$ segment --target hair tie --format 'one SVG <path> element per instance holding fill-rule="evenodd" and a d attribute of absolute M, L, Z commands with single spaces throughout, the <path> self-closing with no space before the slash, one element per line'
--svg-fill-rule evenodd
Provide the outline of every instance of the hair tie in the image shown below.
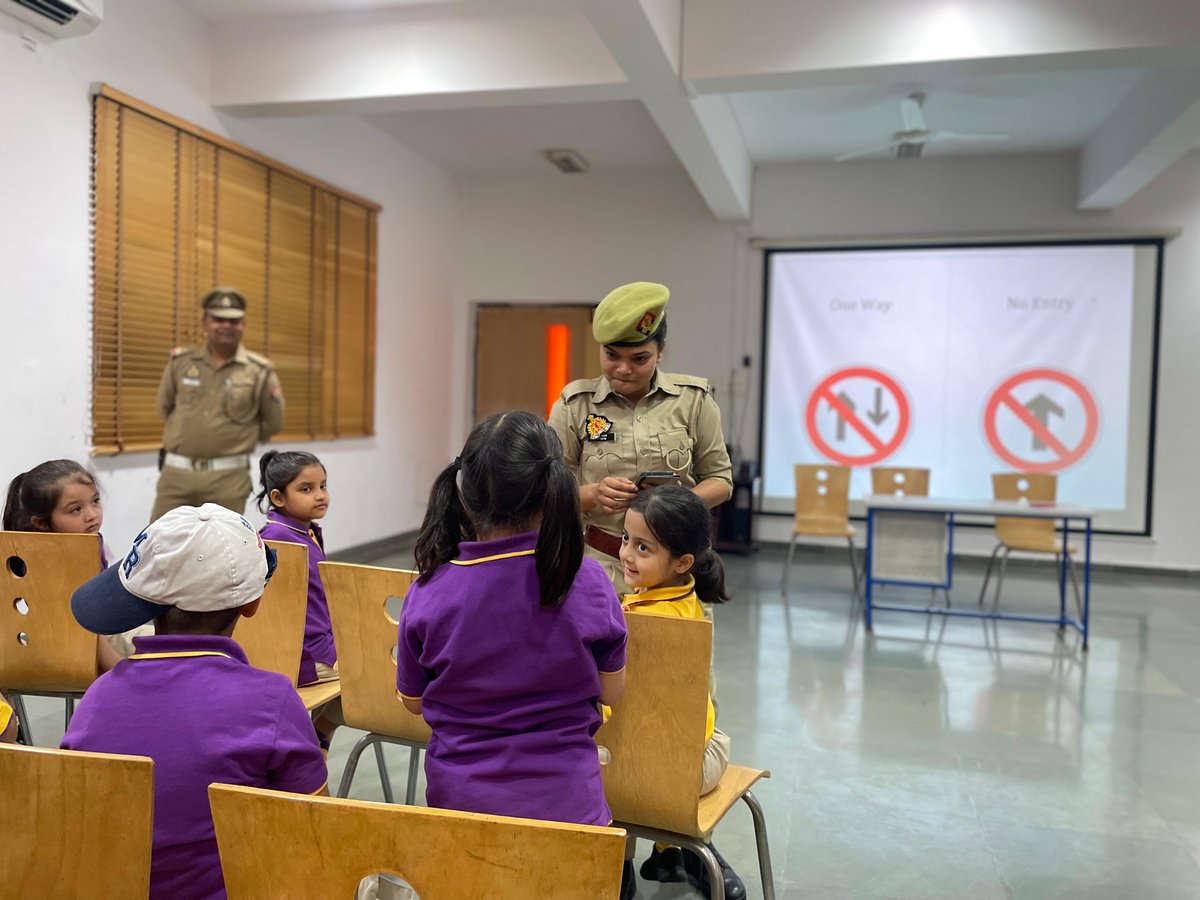
<path fill-rule="evenodd" d="M 543 472 L 548 472 L 552 464 L 560 457 L 554 456 L 547 456 L 540 461 L 540 465 Z"/>
<path fill-rule="evenodd" d="M 461 457 L 456 456 L 451 464 L 452 468 L 456 471 L 461 471 Z"/>

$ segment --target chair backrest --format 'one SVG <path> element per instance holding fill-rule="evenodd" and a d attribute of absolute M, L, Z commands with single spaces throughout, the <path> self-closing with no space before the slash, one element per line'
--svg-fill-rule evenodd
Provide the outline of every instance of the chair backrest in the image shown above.
<path fill-rule="evenodd" d="M 1025 500 L 1033 502 L 1052 502 L 1056 501 L 1057 475 L 1041 473 L 997 473 L 992 475 L 993 493 L 996 500 Z M 996 517 L 995 528 L 998 539 L 1007 544 L 1027 544 L 1031 542 L 1053 542 L 1055 534 L 1055 524 L 1053 520 L 1018 517 Z"/>
<path fill-rule="evenodd" d="M 328 601 L 336 645 L 344 650 L 339 652 L 342 710 L 346 724 L 352 727 L 415 741 L 428 742 L 430 730 L 424 719 L 407 711 L 397 695 L 395 655 L 398 623 L 387 611 L 389 598 L 403 598 L 416 577 L 417 572 L 343 563 L 321 562 L 319 566 Z"/>
<path fill-rule="evenodd" d="M 147 758 L 30 747 L 0 744 L 0 796 L 4 797 L 0 826 L 0 873 L 0 893 L 13 897 L 62 897 L 147 898 L 149 888 L 153 805 L 153 761 Z"/>
<path fill-rule="evenodd" d="M 928 496 L 930 471 L 928 468 L 907 467 L 876 467 L 871 469 L 872 492 L 876 494 L 911 496 Z"/>
<path fill-rule="evenodd" d="M 216 783 L 208 789 L 226 887 L 230 900 L 243 898 L 316 896 L 351 900 L 362 877 L 382 871 L 399 875 L 413 887 L 422 900 L 479 900 L 496 897 L 575 898 L 579 900 L 617 899 L 620 887 L 625 831 L 618 829 L 491 816 L 455 811 L 292 794 Z"/>
<path fill-rule="evenodd" d="M 596 741 L 610 750 L 611 760 L 604 768 L 605 792 L 615 821 L 696 835 L 705 738 L 712 629 L 711 622 L 633 612 L 626 614 L 628 633 L 625 693 L 608 721 L 597 734 Z"/>
<path fill-rule="evenodd" d="M 797 524 L 807 521 L 844 524 L 848 522 L 848 501 L 851 467 L 816 464 L 796 464 L 794 468 L 795 480 L 795 515 Z"/>
<path fill-rule="evenodd" d="M 98 535 L 9 532 L 0 532 L 0 584 L 4 585 L 0 603 L 0 687 L 21 691 L 72 692 L 85 691 L 97 676 L 97 636 L 80 627 L 70 611 L 70 598 L 75 589 L 101 571 L 101 545 Z"/>
<path fill-rule="evenodd" d="M 257 613 L 252 617 L 238 619 L 233 637 L 243 648 L 251 665 L 261 669 L 281 673 L 297 684 L 302 653 L 306 616 L 308 580 L 308 549 L 304 545 L 280 541 L 266 541 L 277 552 L 278 566 L 266 587 Z"/>

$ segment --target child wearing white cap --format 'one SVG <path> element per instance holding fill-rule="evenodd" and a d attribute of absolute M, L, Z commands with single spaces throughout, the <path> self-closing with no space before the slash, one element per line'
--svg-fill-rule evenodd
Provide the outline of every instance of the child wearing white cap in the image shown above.
<path fill-rule="evenodd" d="M 134 638 L 135 653 L 94 682 L 84 696 L 61 744 L 66 749 L 148 756 L 155 760 L 154 827 L 150 898 L 224 898 L 225 892 L 207 794 L 208 785 L 215 782 L 262 787 L 311 794 L 327 794 L 327 770 L 310 718 L 288 677 L 251 668 L 240 646 L 231 637 L 239 617 L 254 615 L 274 566 L 274 555 L 244 517 L 212 503 L 172 510 L 144 529 L 122 561 L 81 586 L 72 597 L 72 612 L 83 627 L 100 634 L 121 632 L 153 620 L 155 636 Z"/>

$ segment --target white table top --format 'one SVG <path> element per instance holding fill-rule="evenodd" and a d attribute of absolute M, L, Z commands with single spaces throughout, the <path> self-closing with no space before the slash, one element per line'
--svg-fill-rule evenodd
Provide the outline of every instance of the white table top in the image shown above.
<path fill-rule="evenodd" d="M 883 494 L 872 494 L 865 497 L 863 502 L 868 509 L 919 512 L 933 512 L 1056 519 L 1066 518 L 1093 519 L 1097 513 L 1096 509 L 1065 503 L 1050 503 L 1004 500 L 969 500 L 932 497 Z"/>

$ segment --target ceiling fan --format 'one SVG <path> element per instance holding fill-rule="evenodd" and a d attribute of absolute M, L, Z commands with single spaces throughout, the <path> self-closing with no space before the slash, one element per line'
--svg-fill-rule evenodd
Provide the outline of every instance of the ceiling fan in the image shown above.
<path fill-rule="evenodd" d="M 897 158 L 909 158 L 922 156 L 926 144 L 944 141 L 1003 141 L 1011 139 L 1012 134 L 989 132 L 930 131 L 926 126 L 923 110 L 926 94 L 914 93 L 901 100 L 900 109 L 903 130 L 894 133 L 891 142 L 839 155 L 833 161 L 840 162 L 885 151 L 893 151 Z"/>

